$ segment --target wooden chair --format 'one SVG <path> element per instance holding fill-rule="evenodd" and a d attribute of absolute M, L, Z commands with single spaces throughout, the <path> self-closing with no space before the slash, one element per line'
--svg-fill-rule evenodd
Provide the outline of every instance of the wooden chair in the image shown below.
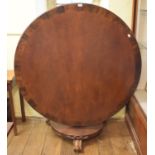
<path fill-rule="evenodd" d="M 15 115 L 14 104 L 12 92 L 13 88 L 14 87 L 13 82 L 15 78 L 13 77 L 15 77 L 14 72 L 13 70 L 9 70 L 8 72 L 7 70 L 7 90 L 9 94 L 9 101 L 11 113 L 11 115 L 14 127 L 14 134 L 17 135 L 17 127 Z M 26 120 L 25 114 L 24 101 L 22 96 L 20 92 L 20 91 L 19 89 L 20 103 L 21 109 L 22 121 L 25 122 Z M 12 123 L 8 122 L 7 124 L 8 132 L 7 130 L 8 134 L 12 126 Z"/>

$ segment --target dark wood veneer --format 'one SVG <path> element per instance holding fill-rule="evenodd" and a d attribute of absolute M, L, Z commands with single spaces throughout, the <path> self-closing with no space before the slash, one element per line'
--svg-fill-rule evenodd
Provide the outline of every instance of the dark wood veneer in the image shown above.
<path fill-rule="evenodd" d="M 21 89 L 21 93 L 33 108 L 46 117 L 57 122 L 73 126 L 79 126 L 96 125 L 100 124 L 119 110 L 128 102 L 134 91 L 138 83 L 141 70 L 141 60 L 138 45 L 134 37 L 132 32 L 124 22 L 117 16 L 111 12 L 103 8 L 94 5 L 86 4 L 80 5 L 76 4 L 67 5 L 58 7 L 42 15 L 33 22 L 25 31 L 20 40 L 16 51 L 15 60 L 15 69 L 16 79 Z"/>

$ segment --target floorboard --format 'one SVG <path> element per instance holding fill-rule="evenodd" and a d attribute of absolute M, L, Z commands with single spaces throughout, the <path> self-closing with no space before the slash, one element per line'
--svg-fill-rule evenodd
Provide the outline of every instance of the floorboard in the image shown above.
<path fill-rule="evenodd" d="M 39 122 L 38 123 L 38 124 L 33 127 L 33 131 L 32 129 L 31 135 L 28 140 L 23 151 L 23 155 L 32 155 L 30 154 L 36 155 L 40 155 L 42 153 L 42 149 L 45 141 L 45 134 L 47 130 L 47 126 L 46 126 L 44 121 L 42 122 L 43 121 Z"/>
<path fill-rule="evenodd" d="M 27 119 L 26 123 L 18 122 L 17 121 L 18 132 L 18 136 L 14 136 L 13 130 L 9 133 L 8 138 L 8 155 L 137 155 L 133 142 L 128 131 L 128 129 L 124 121 L 125 120 L 119 120 L 111 119 L 105 123 L 102 133 L 98 136 L 97 137 L 83 142 L 83 151 L 80 153 L 75 153 L 73 150 L 73 144 L 71 140 L 67 140 L 62 138 L 55 134 L 55 133 L 51 128 L 45 121 L 44 119 L 38 119 L 32 118 L 34 119 Z"/>

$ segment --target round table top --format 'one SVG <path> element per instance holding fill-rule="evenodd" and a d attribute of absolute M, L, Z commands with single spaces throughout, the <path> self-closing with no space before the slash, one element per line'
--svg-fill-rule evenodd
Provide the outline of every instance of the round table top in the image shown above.
<path fill-rule="evenodd" d="M 22 94 L 31 106 L 42 115 L 54 121 L 68 125 L 75 126 L 83 126 L 100 124 L 114 114 L 127 103 L 134 92 L 137 86 L 139 80 L 141 69 L 141 59 L 138 45 L 131 31 L 125 23 L 121 19 L 111 12 L 103 8 L 94 5 L 86 4 L 67 4 L 69 5 L 60 6 L 45 13 L 32 22 L 23 34 L 16 49 L 15 60 L 15 70 L 16 80 L 19 85 Z"/>

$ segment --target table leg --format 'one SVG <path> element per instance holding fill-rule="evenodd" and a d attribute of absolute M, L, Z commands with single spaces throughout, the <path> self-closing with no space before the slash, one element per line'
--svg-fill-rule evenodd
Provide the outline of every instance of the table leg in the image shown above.
<path fill-rule="evenodd" d="M 10 105 L 11 113 L 12 120 L 14 124 L 14 134 L 17 135 L 17 127 L 15 115 L 14 106 L 13 101 L 12 90 L 12 86 L 9 86 L 9 93 L 10 103 L 9 101 Z"/>
<path fill-rule="evenodd" d="M 22 121 L 25 122 L 26 121 L 25 112 L 24 100 L 22 95 L 19 89 L 20 102 L 21 109 Z"/>

